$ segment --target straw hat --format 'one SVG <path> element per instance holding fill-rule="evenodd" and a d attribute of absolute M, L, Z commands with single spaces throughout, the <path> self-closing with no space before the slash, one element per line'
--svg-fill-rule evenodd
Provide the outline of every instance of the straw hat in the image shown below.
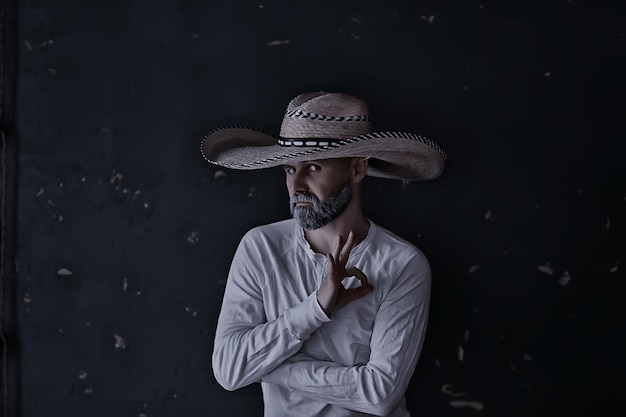
<path fill-rule="evenodd" d="M 210 163 L 233 169 L 250 170 L 266 168 L 302 161 L 349 157 L 369 158 L 368 176 L 409 180 L 423 180 L 436 178 L 442 173 L 447 155 L 436 143 L 417 134 L 400 132 L 372 132 L 367 105 L 361 100 L 347 94 L 320 92 L 300 94 L 290 101 L 284 116 L 278 138 L 253 128 L 239 126 L 218 128 L 210 132 L 204 137 L 201 147 L 203 157 Z"/>

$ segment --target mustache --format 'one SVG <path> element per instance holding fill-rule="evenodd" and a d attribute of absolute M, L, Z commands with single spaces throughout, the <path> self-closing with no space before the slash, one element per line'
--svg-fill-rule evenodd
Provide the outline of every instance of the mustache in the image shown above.
<path fill-rule="evenodd" d="M 298 203 L 303 202 L 310 203 L 314 205 L 316 207 L 320 202 L 320 200 L 314 194 L 306 192 L 296 192 L 290 199 L 290 205 L 293 206 Z"/>

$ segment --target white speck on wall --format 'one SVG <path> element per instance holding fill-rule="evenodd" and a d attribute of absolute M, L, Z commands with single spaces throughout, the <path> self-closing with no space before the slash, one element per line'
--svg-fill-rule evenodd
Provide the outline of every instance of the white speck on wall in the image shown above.
<path fill-rule="evenodd" d="M 524 352 L 523 357 L 524 360 L 528 362 L 532 362 L 532 358 L 528 353 Z"/>
<path fill-rule="evenodd" d="M 124 278 L 123 281 L 123 285 L 122 287 L 123 291 L 126 291 L 128 287 L 128 282 L 127 278 Z"/>
<path fill-rule="evenodd" d="M 84 393 L 85 395 L 89 395 L 93 393 L 93 388 L 89 387 L 87 388 L 85 388 Z"/>
<path fill-rule="evenodd" d="M 256 187 L 250 187 L 248 191 L 248 197 L 258 197 L 260 194 L 257 189 Z"/>
<path fill-rule="evenodd" d="M 84 370 L 80 369 L 79 372 L 78 377 L 80 380 L 84 380 L 87 376 L 87 374 Z"/>
<path fill-rule="evenodd" d="M 570 282 L 571 278 L 571 277 L 568 271 L 565 271 L 561 277 L 559 278 L 558 282 L 561 286 L 565 286 L 566 285 Z"/>
<path fill-rule="evenodd" d="M 34 49 L 40 48 L 48 45 L 52 45 L 54 42 L 54 40 L 52 39 L 48 39 L 50 40 L 47 40 L 38 45 L 35 46 Z"/>
<path fill-rule="evenodd" d="M 544 77 L 548 78 L 552 75 L 551 74 L 550 72 L 544 72 Z"/>
<path fill-rule="evenodd" d="M 462 345 L 458 345 L 457 354 L 459 362 L 464 360 L 464 350 Z"/>
<path fill-rule="evenodd" d="M 194 244 L 198 243 L 199 239 L 198 232 L 196 231 L 192 231 L 190 235 L 186 238 L 187 242 Z"/>
<path fill-rule="evenodd" d="M 432 24 L 434 22 L 435 18 L 435 16 L 433 15 L 427 15 L 429 16 L 422 15 L 421 18 L 426 21 Z"/>
<path fill-rule="evenodd" d="M 485 213 L 485 216 L 484 216 L 486 220 L 491 220 L 492 218 L 492 212 L 493 211 L 489 210 Z"/>
<path fill-rule="evenodd" d="M 474 265 L 471 267 L 470 268 L 468 272 L 471 274 L 475 273 L 479 268 L 479 266 L 478 265 Z"/>
<path fill-rule="evenodd" d="M 456 392 L 454 386 L 451 384 L 445 384 L 441 387 L 441 391 L 448 395 L 455 397 L 459 397 L 467 395 L 466 393 L 462 392 Z"/>
<path fill-rule="evenodd" d="M 113 171 L 113 175 L 110 180 L 111 185 L 117 181 L 119 185 L 123 178 L 123 174 Z"/>
<path fill-rule="evenodd" d="M 114 334 L 115 341 L 115 345 L 114 345 L 116 349 L 125 349 L 126 347 L 126 343 L 124 339 L 119 335 L 118 334 Z"/>
<path fill-rule="evenodd" d="M 474 401 L 457 400 L 453 400 L 449 402 L 449 405 L 454 408 L 465 409 L 472 409 L 477 411 L 481 411 L 484 407 L 482 402 Z"/>
<path fill-rule="evenodd" d="M 68 269 L 63 267 L 57 270 L 57 275 L 62 276 L 70 276 L 74 273 Z"/>
<path fill-rule="evenodd" d="M 548 275 L 553 275 L 555 271 L 554 270 L 554 269 L 550 264 L 548 261 L 545 265 L 541 265 L 537 266 L 537 268 L 539 271 L 544 273 Z"/>
<path fill-rule="evenodd" d="M 290 40 L 275 40 L 268 42 L 267 46 L 275 46 L 286 45 L 290 44 Z"/>

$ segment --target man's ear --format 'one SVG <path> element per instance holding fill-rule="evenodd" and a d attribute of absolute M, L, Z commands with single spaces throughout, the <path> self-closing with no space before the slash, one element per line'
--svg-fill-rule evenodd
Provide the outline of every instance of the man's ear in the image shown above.
<path fill-rule="evenodd" d="M 351 165 L 352 171 L 351 169 L 352 175 L 352 183 L 357 183 L 363 180 L 367 173 L 368 167 L 368 158 L 354 158 Z"/>

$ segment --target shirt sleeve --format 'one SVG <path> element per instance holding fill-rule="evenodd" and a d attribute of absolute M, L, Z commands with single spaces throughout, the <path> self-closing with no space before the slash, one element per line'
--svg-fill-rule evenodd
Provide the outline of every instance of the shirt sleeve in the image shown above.
<path fill-rule="evenodd" d="M 264 382 L 275 383 L 292 389 L 304 396 L 322 402 L 365 413 L 383 416 L 392 412 L 402 401 L 422 348 L 428 319 L 431 281 L 430 267 L 425 257 L 417 256 L 411 260 L 383 301 L 375 319 L 370 345 L 371 353 L 367 364 L 360 366 L 342 366 L 332 362 L 315 360 L 302 354 L 296 355 L 263 378 Z"/>
<path fill-rule="evenodd" d="M 267 321 L 262 303 L 272 301 L 263 299 L 262 287 L 264 279 L 262 270 L 257 264 L 259 247 L 251 242 L 248 236 L 243 238 L 236 252 L 230 269 L 216 331 L 212 358 L 213 372 L 218 382 L 227 390 L 234 390 L 258 381 L 266 374 L 297 352 L 315 329 L 319 328 L 324 322 L 329 321 L 317 301 L 316 293 L 312 294 L 297 305 L 284 311 L 282 315 L 273 321 Z"/>

